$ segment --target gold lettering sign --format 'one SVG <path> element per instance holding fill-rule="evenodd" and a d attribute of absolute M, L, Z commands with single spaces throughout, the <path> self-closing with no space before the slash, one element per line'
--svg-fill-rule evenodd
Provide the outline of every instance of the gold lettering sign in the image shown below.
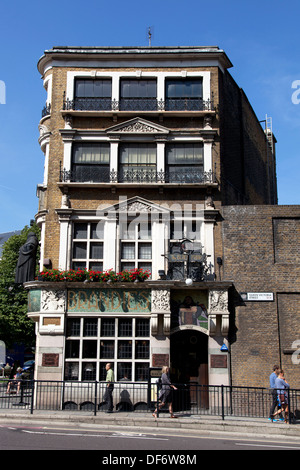
<path fill-rule="evenodd" d="M 58 317 L 44 317 L 43 320 L 43 324 L 44 326 L 51 325 L 55 325 L 60 326 L 61 322 L 61 319 Z"/>
<path fill-rule="evenodd" d="M 151 290 L 149 289 L 140 290 L 108 289 L 75 289 L 68 291 L 68 312 L 121 312 L 127 313 L 132 312 L 151 312 Z"/>

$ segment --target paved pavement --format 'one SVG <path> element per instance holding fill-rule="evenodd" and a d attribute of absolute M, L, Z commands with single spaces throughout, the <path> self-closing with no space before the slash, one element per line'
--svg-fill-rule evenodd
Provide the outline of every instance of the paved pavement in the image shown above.
<path fill-rule="evenodd" d="M 14 423 L 20 425 L 28 426 L 37 424 L 44 425 L 51 423 L 60 425 L 67 424 L 77 425 L 78 427 L 89 426 L 98 426 L 102 428 L 124 430 L 146 431 L 161 430 L 165 429 L 170 431 L 193 434 L 203 434 L 208 435 L 218 433 L 236 433 L 240 435 L 244 435 L 259 437 L 259 436 L 272 438 L 289 439 L 300 440 L 300 424 L 288 424 L 276 422 L 271 422 L 266 419 L 256 418 L 240 418 L 226 417 L 224 421 L 220 417 L 200 415 L 180 416 L 176 419 L 170 419 L 168 413 L 161 413 L 158 419 L 153 418 L 151 413 L 141 413 L 117 412 L 110 414 L 99 412 L 95 417 L 92 412 L 48 411 L 35 411 L 31 415 L 29 410 L 23 409 L 0 409 L 0 424 Z"/>

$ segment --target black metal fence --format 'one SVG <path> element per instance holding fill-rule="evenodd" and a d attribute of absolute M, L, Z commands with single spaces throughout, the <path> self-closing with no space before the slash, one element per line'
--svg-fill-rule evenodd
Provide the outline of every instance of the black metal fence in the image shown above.
<path fill-rule="evenodd" d="M 14 409 L 21 408 L 29 410 L 31 414 L 36 410 L 61 411 L 89 411 L 95 414 L 107 411 L 107 406 L 105 401 L 106 383 L 94 381 L 90 382 L 18 380 L 4 379 L 0 381 L 0 409 Z M 177 385 L 177 390 L 172 391 L 173 412 L 178 416 L 193 416 L 197 415 L 220 416 L 223 420 L 227 417 L 263 418 L 268 419 L 273 398 L 269 389 L 256 387 L 212 386 L 191 383 Z M 135 412 L 152 413 L 158 406 L 159 387 L 158 383 L 144 383 L 121 381 L 114 384 L 113 399 L 115 412 Z M 290 423 L 300 422 L 300 390 L 290 389 L 288 393 L 289 412 L 288 419 Z M 169 411 L 166 405 L 158 411 L 158 416 Z"/>
<path fill-rule="evenodd" d="M 80 183 L 84 182 L 99 183 L 142 183 L 195 184 L 212 184 L 217 183 L 217 179 L 215 173 L 211 171 L 205 172 L 200 169 L 195 169 L 171 171 L 158 171 L 151 169 L 144 169 L 134 170 L 130 169 L 118 171 L 112 170 L 111 171 L 107 165 L 94 165 L 88 166 L 82 165 L 70 170 L 60 169 L 60 182 L 75 182 Z"/>
<path fill-rule="evenodd" d="M 155 98 L 122 98 L 118 101 L 114 99 L 106 98 L 94 98 L 90 97 L 76 98 L 73 100 L 63 98 L 63 110 L 68 111 L 140 111 L 155 111 L 159 112 L 166 111 L 215 111 L 214 100 L 212 99 L 203 100 L 202 98 L 177 98 L 162 100 L 158 100 Z"/>

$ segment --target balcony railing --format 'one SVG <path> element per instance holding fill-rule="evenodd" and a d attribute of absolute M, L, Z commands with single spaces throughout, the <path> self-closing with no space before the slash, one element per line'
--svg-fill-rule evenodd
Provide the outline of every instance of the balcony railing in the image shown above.
<path fill-rule="evenodd" d="M 42 118 L 51 114 L 51 105 L 49 104 L 48 105 L 44 105 L 46 106 L 42 109 Z"/>
<path fill-rule="evenodd" d="M 201 98 L 181 98 L 161 100 L 157 100 L 154 98 L 130 98 L 122 99 L 119 101 L 108 98 L 76 98 L 73 100 L 66 98 L 63 102 L 63 111 L 129 111 L 133 112 L 138 111 L 150 112 L 153 111 L 159 112 L 168 111 L 176 112 L 181 111 L 215 111 L 213 99 L 204 100 Z"/>
<path fill-rule="evenodd" d="M 89 182 L 98 183 L 164 183 L 187 184 L 192 184 L 196 183 L 201 184 L 209 184 L 217 182 L 215 174 L 211 171 L 205 172 L 201 170 L 192 169 L 190 170 L 166 171 L 144 170 L 146 169 L 136 170 L 124 170 L 119 171 L 111 170 L 108 168 L 83 168 L 72 170 L 61 169 L 60 173 L 60 182 L 70 182 L 85 183 Z"/>

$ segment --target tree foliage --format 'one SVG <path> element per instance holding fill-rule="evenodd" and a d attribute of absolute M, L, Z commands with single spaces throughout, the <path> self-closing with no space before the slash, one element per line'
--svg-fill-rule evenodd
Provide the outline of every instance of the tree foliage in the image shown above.
<path fill-rule="evenodd" d="M 11 347 L 13 343 L 21 343 L 31 347 L 35 342 L 35 330 L 33 321 L 27 317 L 27 306 L 28 292 L 24 287 L 15 284 L 15 272 L 19 254 L 19 250 L 26 241 L 29 232 L 34 232 L 40 240 L 40 230 L 36 224 L 30 227 L 25 226 L 20 235 L 12 235 L 4 244 L 2 254 L 2 258 L 0 261 L 0 339 L 5 342 L 7 347 Z M 39 263 L 39 248 L 37 254 L 37 271 Z"/>

